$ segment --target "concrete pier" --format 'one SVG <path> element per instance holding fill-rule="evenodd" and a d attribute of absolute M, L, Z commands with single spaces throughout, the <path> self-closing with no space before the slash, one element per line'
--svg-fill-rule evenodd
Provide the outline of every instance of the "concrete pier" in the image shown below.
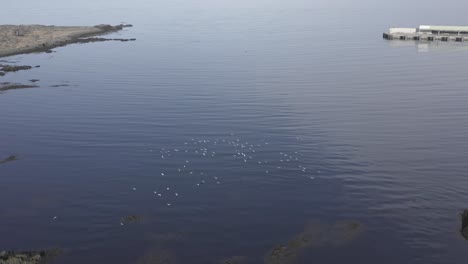
<path fill-rule="evenodd" d="M 468 41 L 468 36 L 464 36 L 453 34 L 436 35 L 432 34 L 418 33 L 391 33 L 385 32 L 387 33 L 383 33 L 383 38 L 390 40 L 403 40 L 426 41 L 450 41 L 463 42 Z"/>
<path fill-rule="evenodd" d="M 402 40 L 425 41 L 448 41 L 463 42 L 468 41 L 468 26 L 429 26 L 423 25 L 416 28 L 390 28 L 388 32 L 383 33 L 383 38 L 390 40 Z"/>

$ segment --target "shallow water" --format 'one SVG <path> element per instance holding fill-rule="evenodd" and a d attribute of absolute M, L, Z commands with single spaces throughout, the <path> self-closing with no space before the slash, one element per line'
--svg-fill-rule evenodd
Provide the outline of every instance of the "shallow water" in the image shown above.
<path fill-rule="evenodd" d="M 327 223 L 351 220 L 359 222 L 363 228 L 359 235 L 347 243 L 315 245 L 301 252 L 296 263 L 342 263 L 354 258 L 356 263 L 466 263 L 468 244 L 460 235 L 458 213 L 468 206 L 468 135 L 467 46 L 462 44 L 436 43 L 430 45 L 382 40 L 381 33 L 391 26 L 416 26 L 420 24 L 466 25 L 465 12 L 468 2 L 455 0 L 429 4 L 424 1 L 310 1 L 212 1 L 129 1 L 87 0 L 71 3 L 56 0 L 30 1 L 9 2 L 0 12 L 0 24 L 25 24 L 88 25 L 127 22 L 135 26 L 113 35 L 124 38 L 137 38 L 137 42 L 111 42 L 74 45 L 56 49 L 56 53 L 23 55 L 6 58 L 19 64 L 42 65 L 36 69 L 8 74 L 0 80 L 22 82 L 36 78 L 41 88 L 9 91 L 0 94 L 0 160 L 14 154 L 20 159 L 0 165 L 0 249 L 21 249 L 64 248 L 66 253 L 55 263 L 143 263 L 151 257 L 176 258 L 179 263 L 215 263 L 232 256 L 244 256 L 248 263 L 262 263 L 265 255 L 274 247 L 296 237 L 312 221 Z M 141 216 L 141 221 L 121 225 L 122 218 L 131 215 Z M 341 239 L 333 231 L 333 239 Z"/>

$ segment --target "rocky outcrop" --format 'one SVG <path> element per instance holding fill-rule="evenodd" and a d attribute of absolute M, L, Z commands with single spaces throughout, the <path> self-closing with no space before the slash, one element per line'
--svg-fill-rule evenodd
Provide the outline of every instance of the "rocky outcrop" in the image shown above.
<path fill-rule="evenodd" d="M 108 25 L 99 25 L 91 27 L 69 27 L 55 26 L 33 25 L 22 25 L 20 30 L 21 34 L 17 34 L 19 26 L 15 25 L 0 25 L 0 39 L 5 40 L 0 42 L 0 57 L 36 52 L 52 52 L 51 49 L 74 43 L 82 43 L 113 40 L 122 41 L 131 41 L 136 39 L 114 39 L 94 38 L 97 36 L 119 31 L 127 27 L 131 27 L 132 25 L 121 24 L 116 26 Z"/>

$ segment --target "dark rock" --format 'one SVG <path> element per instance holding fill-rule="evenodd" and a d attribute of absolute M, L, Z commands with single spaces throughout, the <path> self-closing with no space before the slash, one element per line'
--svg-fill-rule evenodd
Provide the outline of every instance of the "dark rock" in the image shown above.
<path fill-rule="evenodd" d="M 39 79 L 30 79 L 29 81 L 34 83 L 40 81 Z"/>
<path fill-rule="evenodd" d="M 461 222 L 462 220 L 461 232 L 462 236 L 467 240 L 468 240 L 468 208 L 461 213 Z"/>
<path fill-rule="evenodd" d="M 5 73 L 0 71 L 0 76 L 4 76 L 5 74 Z"/>
<path fill-rule="evenodd" d="M 60 250 L 53 249 L 55 250 L 35 251 L 0 251 L 0 264 L 42 264 L 46 263 L 56 256 L 60 255 Z"/>
<path fill-rule="evenodd" d="M 37 65 L 33 68 L 39 68 L 40 66 L 41 65 Z"/>
<path fill-rule="evenodd" d="M 44 51 L 46 52 L 44 53 L 53 53 L 53 51 L 49 49 Z"/>
<path fill-rule="evenodd" d="M 220 264 L 242 264 L 246 263 L 246 257 L 242 256 L 234 256 L 225 259 L 220 262 Z"/>
<path fill-rule="evenodd" d="M 54 88 L 61 87 L 66 87 L 70 85 L 68 84 L 59 84 L 55 85 L 51 85 L 50 87 Z"/>
<path fill-rule="evenodd" d="M 31 88 L 35 88 L 39 86 L 35 85 L 31 85 L 15 84 L 7 84 L 5 85 L 0 85 L 0 92 L 9 90 L 20 89 Z"/>
<path fill-rule="evenodd" d="M 4 72 L 15 72 L 21 70 L 28 70 L 32 68 L 32 66 L 26 66 L 28 65 L 20 66 L 4 65 L 0 65 L 0 70 Z"/>
<path fill-rule="evenodd" d="M 134 215 L 130 215 L 130 216 L 123 217 L 121 220 L 121 225 L 124 225 L 140 221 L 144 218 L 143 217 Z"/>
<path fill-rule="evenodd" d="M 137 40 L 134 38 L 130 39 L 116 38 L 112 39 L 108 38 L 96 37 L 89 37 L 87 38 L 80 38 L 75 40 L 74 43 L 88 43 L 97 42 L 114 41 L 120 41 L 122 42 L 133 41 Z"/>

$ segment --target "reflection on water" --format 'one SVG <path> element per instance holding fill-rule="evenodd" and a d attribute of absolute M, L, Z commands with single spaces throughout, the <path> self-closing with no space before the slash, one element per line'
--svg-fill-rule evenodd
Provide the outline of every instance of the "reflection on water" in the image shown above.
<path fill-rule="evenodd" d="M 429 51 L 446 52 L 448 51 L 453 52 L 464 52 L 468 51 L 468 46 L 466 43 L 452 42 L 447 42 L 437 41 L 431 42 L 423 41 L 401 40 L 392 40 L 388 42 L 390 47 L 394 48 L 407 47 L 416 47 L 418 52 L 431 52 Z"/>

